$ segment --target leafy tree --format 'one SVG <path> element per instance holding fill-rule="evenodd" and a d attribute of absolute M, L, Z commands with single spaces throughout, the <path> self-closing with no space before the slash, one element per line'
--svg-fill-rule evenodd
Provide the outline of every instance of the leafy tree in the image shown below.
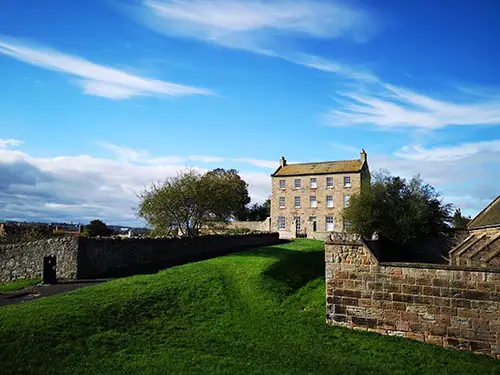
<path fill-rule="evenodd" d="M 457 228 L 462 229 L 466 228 L 468 224 L 471 220 L 470 216 L 468 217 L 462 216 L 461 210 L 459 208 L 455 209 L 454 214 L 452 218 L 452 223 L 454 228 Z"/>
<path fill-rule="evenodd" d="M 246 208 L 241 214 L 237 216 L 237 219 L 241 221 L 261 221 L 265 219 L 270 216 L 270 199 L 268 199 L 262 204 L 255 203 L 251 206 Z"/>
<path fill-rule="evenodd" d="M 358 195 L 351 197 L 349 206 L 344 209 L 344 220 L 351 222 L 351 230 L 369 238 L 376 232 L 380 238 L 390 244 L 392 248 L 401 249 L 409 249 L 420 244 L 429 238 L 441 236 L 448 227 L 447 223 L 450 221 L 451 205 L 441 203 L 440 194 L 436 192 L 432 186 L 424 183 L 418 175 L 408 181 L 399 177 L 391 176 L 385 172 L 374 175 L 371 184 L 371 189 L 366 189 Z"/>
<path fill-rule="evenodd" d="M 91 236 L 89 237 L 102 236 L 108 236 L 112 234 L 112 229 L 108 228 L 106 224 L 100 220 L 96 219 L 97 220 L 92 220 L 86 227 L 84 233 L 84 235 Z"/>
<path fill-rule="evenodd" d="M 193 170 L 181 172 L 176 176 L 168 179 L 162 183 L 153 184 L 139 195 L 140 200 L 138 212 L 138 216 L 144 218 L 153 228 L 154 234 L 176 234 L 179 230 L 184 237 L 198 236 L 201 228 L 211 226 L 219 222 L 226 222 L 231 218 L 240 214 L 250 200 L 247 188 L 247 184 L 234 169 L 226 170 L 218 168 L 203 175 Z"/>

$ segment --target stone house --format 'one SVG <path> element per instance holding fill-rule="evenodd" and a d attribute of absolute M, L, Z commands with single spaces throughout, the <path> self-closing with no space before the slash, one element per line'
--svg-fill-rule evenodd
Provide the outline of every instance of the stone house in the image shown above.
<path fill-rule="evenodd" d="M 499 196 L 487 206 L 468 224 L 467 229 L 469 234 L 467 238 L 450 251 L 450 264 L 455 265 L 462 265 L 488 267 L 500 267 L 500 196 Z"/>
<path fill-rule="evenodd" d="M 293 164 L 288 164 L 285 158 L 281 158 L 279 168 L 272 174 L 271 205 L 271 230 L 280 232 L 280 238 L 287 238 L 304 237 L 320 239 L 325 239 L 330 232 L 342 232 L 349 228 L 349 223 L 343 221 L 342 214 L 344 207 L 348 205 L 350 197 L 354 194 L 359 194 L 364 187 L 370 187 L 370 174 L 366 153 L 363 149 L 359 159 Z"/>

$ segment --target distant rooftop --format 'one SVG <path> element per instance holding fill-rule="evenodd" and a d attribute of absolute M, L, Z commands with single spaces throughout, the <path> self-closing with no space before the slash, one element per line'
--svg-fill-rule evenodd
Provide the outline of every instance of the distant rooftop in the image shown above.
<path fill-rule="evenodd" d="M 304 175 L 327 174 L 358 172 L 361 170 L 366 160 L 366 154 L 363 149 L 360 155 L 361 155 L 360 159 L 319 162 L 288 164 L 283 156 L 280 162 L 280 166 L 272 176 L 274 177 L 299 176 Z"/>
<path fill-rule="evenodd" d="M 500 226 L 500 195 L 495 199 L 472 220 L 468 225 L 468 229 L 476 229 L 488 227 L 493 227 Z"/>

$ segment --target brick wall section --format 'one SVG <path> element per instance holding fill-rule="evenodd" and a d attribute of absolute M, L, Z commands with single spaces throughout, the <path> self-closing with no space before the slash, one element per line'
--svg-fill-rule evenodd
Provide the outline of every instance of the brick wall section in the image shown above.
<path fill-rule="evenodd" d="M 326 279 L 326 318 L 328 323 L 377 332 L 383 334 L 401 336 L 443 346 L 487 354 L 500 359 L 500 269 L 487 269 L 441 265 L 394 263 L 379 263 L 359 237 L 346 235 L 325 241 Z"/>

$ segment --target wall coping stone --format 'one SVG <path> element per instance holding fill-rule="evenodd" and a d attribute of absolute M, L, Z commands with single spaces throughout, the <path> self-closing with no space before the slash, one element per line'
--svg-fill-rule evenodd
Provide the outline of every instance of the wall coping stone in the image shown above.
<path fill-rule="evenodd" d="M 391 267 L 415 268 L 424 269 L 434 269 L 455 270 L 462 271 L 481 272 L 485 272 L 500 273 L 500 268 L 496 267 L 479 267 L 469 266 L 463 265 L 463 266 L 443 264 L 420 263 L 400 262 L 383 262 L 379 264 L 380 266 Z"/>

